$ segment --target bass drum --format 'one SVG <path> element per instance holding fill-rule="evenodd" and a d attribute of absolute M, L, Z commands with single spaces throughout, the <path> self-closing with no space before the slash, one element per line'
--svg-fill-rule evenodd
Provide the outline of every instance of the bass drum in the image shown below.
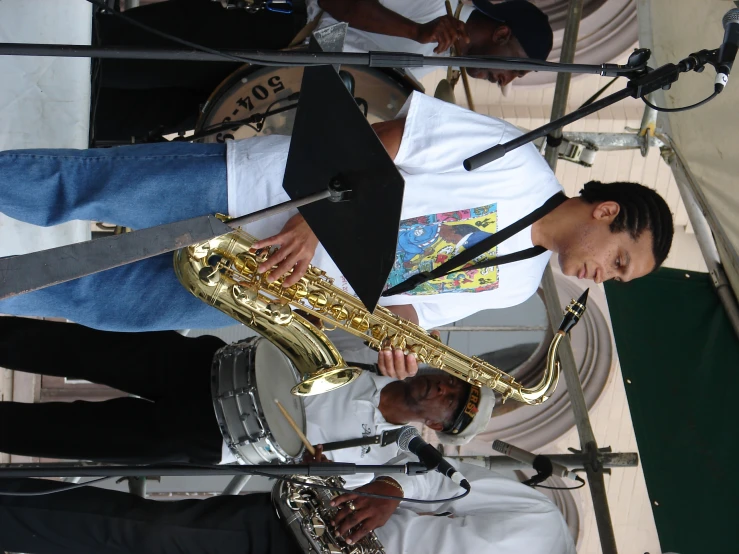
<path fill-rule="evenodd" d="M 239 139 L 262 135 L 290 135 L 294 124 L 295 109 L 303 75 L 303 67 L 278 68 L 249 65 L 241 68 L 224 81 L 220 87 L 213 93 L 204 106 L 195 132 L 199 133 L 231 121 L 243 120 L 258 114 L 278 112 L 268 116 L 261 126 L 257 120 L 250 124 L 212 134 L 199 140 L 203 142 L 223 142 L 228 139 Z M 354 95 L 360 107 L 364 110 L 370 123 L 393 119 L 413 91 L 423 92 L 423 87 L 403 71 L 394 69 L 386 70 L 372 68 L 344 66 L 343 70 L 354 79 Z"/>

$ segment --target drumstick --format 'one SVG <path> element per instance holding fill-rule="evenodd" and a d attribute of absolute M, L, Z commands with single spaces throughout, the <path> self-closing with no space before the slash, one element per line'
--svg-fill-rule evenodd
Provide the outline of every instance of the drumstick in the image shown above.
<path fill-rule="evenodd" d="M 460 73 L 462 78 L 463 86 L 465 93 L 468 106 L 471 111 L 475 111 L 467 70 L 463 67 L 464 68 L 460 68 Z M 445 4 L 447 15 L 451 17 L 455 17 L 452 13 L 450 1 L 446 0 Z M 452 54 L 455 55 L 457 54 L 457 49 L 453 45 L 452 50 Z"/>
<path fill-rule="evenodd" d="M 315 456 L 315 449 L 290 415 L 281 404 L 278 399 L 274 399 L 274 401 L 281 412 L 287 421 L 296 433 L 301 440 L 305 446 L 308 452 L 313 456 Z"/>

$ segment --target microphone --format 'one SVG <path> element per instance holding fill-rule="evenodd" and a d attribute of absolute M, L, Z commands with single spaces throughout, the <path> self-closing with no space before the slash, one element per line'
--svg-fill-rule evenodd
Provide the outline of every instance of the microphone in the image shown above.
<path fill-rule="evenodd" d="M 584 483 L 583 479 L 565 467 L 557 463 L 553 462 L 548 458 L 544 456 L 534 454 L 499 440 L 495 440 L 492 445 L 494 450 L 523 463 L 530 465 L 539 471 L 548 470 L 551 465 L 551 474 L 563 478 L 568 478 L 579 482 Z"/>
<path fill-rule="evenodd" d="M 720 93 L 724 88 L 728 82 L 728 78 L 739 47 L 739 8 L 735 8 L 728 11 L 722 19 L 722 23 L 725 30 L 724 38 L 718 54 L 717 70 L 717 74 L 715 82 L 715 92 Z"/>
<path fill-rule="evenodd" d="M 469 491 L 471 486 L 464 476 L 459 472 L 432 446 L 422 440 L 418 431 L 415 427 L 410 426 L 406 426 L 400 434 L 397 443 L 401 450 L 415 454 L 424 465 L 430 470 L 434 469 L 449 478 L 455 483 Z"/>

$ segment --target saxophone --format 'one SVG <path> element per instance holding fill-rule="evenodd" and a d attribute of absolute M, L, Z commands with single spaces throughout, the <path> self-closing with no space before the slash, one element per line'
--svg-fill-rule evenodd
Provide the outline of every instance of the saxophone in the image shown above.
<path fill-rule="evenodd" d="M 293 286 L 283 287 L 281 278 L 268 283 L 269 272 L 258 274 L 257 269 L 264 257 L 249 250 L 255 239 L 240 229 L 222 236 L 179 250 L 175 253 L 175 271 L 180 281 L 191 293 L 255 330 L 271 341 L 292 360 L 304 380 L 292 389 L 293 394 L 308 396 L 329 391 L 349 383 L 358 376 L 360 370 L 348 367 L 323 331 L 293 310 L 291 306 L 335 328 L 340 328 L 365 340 L 369 347 L 378 350 L 386 346 L 403 349 L 405 353 L 414 353 L 418 361 L 447 372 L 473 385 L 488 387 L 501 395 L 503 402 L 509 399 L 531 405 L 537 405 L 547 400 L 555 390 L 559 377 L 558 346 L 568 331 L 579 321 L 585 310 L 588 291 L 566 308 L 565 317 L 548 350 L 546 368 L 538 384 L 528 389 L 506 373 L 478 358 L 465 355 L 447 346 L 420 327 L 379 306 L 371 314 L 356 297 L 341 290 L 319 268 L 311 266 L 301 280 Z"/>
<path fill-rule="evenodd" d="M 343 487 L 345 481 L 340 477 L 292 476 L 295 480 L 303 481 L 301 485 L 284 481 L 277 482 L 272 490 L 272 501 L 280 518 L 284 521 L 306 554 L 384 554 L 385 550 L 373 531 L 352 545 L 347 544 L 341 537 L 337 537 L 332 533 L 329 522 L 338 510 L 330 506 L 330 501 L 340 493 L 328 489 L 312 487 L 313 484 L 327 485 L 333 487 Z"/>

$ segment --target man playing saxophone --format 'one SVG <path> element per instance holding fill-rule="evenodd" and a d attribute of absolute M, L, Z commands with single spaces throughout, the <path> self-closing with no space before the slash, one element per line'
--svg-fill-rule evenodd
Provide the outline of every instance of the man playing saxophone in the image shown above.
<path fill-rule="evenodd" d="M 35 150 L 0 152 L 0 212 L 37 225 L 52 225 L 75 218 L 105 221 L 134 228 L 143 228 L 215 212 L 240 216 L 288 199 L 282 185 L 290 137 L 267 136 L 219 144 L 162 143 L 93 150 Z M 515 223 L 561 193 L 562 188 L 533 145 L 527 145 L 478 170 L 467 173 L 461 165 L 464 157 L 519 135 L 519 131 L 506 123 L 414 92 L 397 119 L 373 126 L 406 181 L 395 263 L 388 281 L 388 289 L 412 276 L 433 269 L 472 244 Z M 479 258 L 486 260 L 540 248 L 540 254 L 505 265 L 453 272 L 403 293 L 381 299 L 380 304 L 427 329 L 460 319 L 482 309 L 508 307 L 524 301 L 535 292 L 552 251 L 558 253 L 563 273 L 600 282 L 610 279 L 630 280 L 649 273 L 665 261 L 674 231 L 668 205 L 654 191 L 634 183 L 586 183 L 579 198 L 564 199 L 555 209 Z M 228 326 L 232 319 L 194 298 L 176 281 L 170 255 L 163 255 L 0 302 L 0 313 L 64 317 L 93 328 L 132 331 Z M 280 246 L 259 269 L 273 267 L 271 278 L 287 275 L 286 286 L 298 281 L 310 263 L 326 271 L 344 291 L 352 291 L 301 215 L 288 213 L 247 225 L 246 232 L 261 238 L 256 247 Z M 382 352 L 379 366 L 390 376 L 402 377 L 415 371 L 413 359 L 396 371 L 392 362 L 405 363 L 402 352 Z M 445 226 L 480 229 L 455 243 L 457 233 L 441 232 Z"/>

